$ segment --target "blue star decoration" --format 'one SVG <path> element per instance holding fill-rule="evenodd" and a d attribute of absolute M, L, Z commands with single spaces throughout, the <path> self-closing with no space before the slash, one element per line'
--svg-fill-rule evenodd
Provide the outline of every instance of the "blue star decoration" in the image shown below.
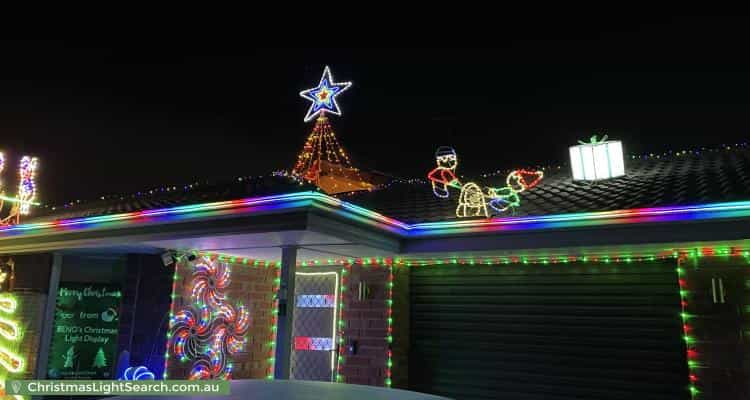
<path fill-rule="evenodd" d="M 312 103 L 304 119 L 305 123 L 320 115 L 326 112 L 341 116 L 341 112 L 336 101 L 336 96 L 342 93 L 349 88 L 352 84 L 351 82 L 334 83 L 329 66 L 325 66 L 319 85 L 317 87 L 305 90 L 300 92 L 300 96 L 312 102 Z"/>

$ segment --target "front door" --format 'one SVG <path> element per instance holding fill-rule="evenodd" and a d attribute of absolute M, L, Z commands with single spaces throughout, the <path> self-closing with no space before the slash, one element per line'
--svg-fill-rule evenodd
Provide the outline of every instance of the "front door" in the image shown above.
<path fill-rule="evenodd" d="M 337 346 L 336 328 L 339 291 L 339 272 L 297 272 L 295 283 L 295 305 L 293 325 L 293 346 L 290 378 L 301 380 L 332 381 L 335 379 Z"/>

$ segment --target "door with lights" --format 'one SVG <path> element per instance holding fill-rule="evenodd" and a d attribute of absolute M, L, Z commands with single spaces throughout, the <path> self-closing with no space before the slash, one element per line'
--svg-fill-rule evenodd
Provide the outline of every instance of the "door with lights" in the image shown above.
<path fill-rule="evenodd" d="M 747 272 L 747 265 L 733 260 L 719 260 L 706 258 L 694 260 L 691 265 L 685 265 L 686 276 L 685 295 L 686 307 L 685 324 L 688 329 L 687 335 L 690 347 L 689 356 L 692 383 L 703 399 L 750 399 L 750 350 L 747 342 L 750 332 L 750 276 Z"/>
<path fill-rule="evenodd" d="M 291 368 L 290 378 L 300 380 L 334 381 L 337 361 L 337 335 L 338 313 L 340 289 L 339 272 L 335 271 L 321 271 L 319 272 L 297 272 L 295 279 L 295 306 L 293 326 L 293 347 L 290 363 Z"/>

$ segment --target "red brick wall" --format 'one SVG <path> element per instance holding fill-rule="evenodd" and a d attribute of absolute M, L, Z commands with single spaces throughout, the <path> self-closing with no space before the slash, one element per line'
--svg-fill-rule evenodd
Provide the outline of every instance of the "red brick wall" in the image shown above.
<path fill-rule="evenodd" d="M 356 354 L 352 355 L 345 353 L 345 360 L 340 370 L 344 383 L 359 384 L 377 386 L 385 386 L 387 355 L 389 345 L 387 341 L 387 310 L 388 280 L 389 272 L 388 267 L 354 264 L 347 275 L 347 290 L 344 294 L 344 318 L 346 322 L 344 330 L 344 336 L 346 343 L 357 341 L 357 349 Z M 369 299 L 358 301 L 358 286 L 360 281 L 366 282 L 370 289 Z"/>
<path fill-rule="evenodd" d="M 273 313 L 276 285 L 275 280 L 278 275 L 279 267 L 273 266 L 255 265 L 251 262 L 247 264 L 241 263 L 228 263 L 231 269 L 231 283 L 226 291 L 230 303 L 235 305 L 240 302 L 246 306 L 250 312 L 250 328 L 246 336 L 247 340 L 244 351 L 230 357 L 233 365 L 232 379 L 259 379 L 264 378 L 273 371 L 268 358 L 273 356 L 274 349 L 270 344 L 271 338 L 274 333 L 272 326 L 276 325 Z M 175 295 L 172 311 L 177 312 L 190 302 L 192 274 L 192 268 L 185 260 L 177 265 L 177 273 L 178 279 L 175 283 Z M 183 379 L 188 376 L 192 362 L 179 362 L 170 347 L 169 352 L 170 357 L 167 370 L 169 379 Z"/>

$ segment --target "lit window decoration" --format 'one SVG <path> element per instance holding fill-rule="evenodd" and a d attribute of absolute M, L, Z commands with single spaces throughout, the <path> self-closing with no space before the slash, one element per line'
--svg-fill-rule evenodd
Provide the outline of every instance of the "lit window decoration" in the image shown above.
<path fill-rule="evenodd" d="M 155 375 L 147 367 L 143 366 L 139 366 L 137 367 L 130 367 L 126 368 L 120 380 L 128 380 L 132 381 L 143 380 L 155 380 Z"/>
<path fill-rule="evenodd" d="M 318 115 L 322 115 L 326 112 L 340 116 L 341 112 L 336 101 L 336 97 L 348 89 L 353 84 L 350 82 L 343 82 L 337 83 L 333 81 L 332 75 L 329 67 L 325 66 L 321 79 L 317 87 L 301 91 L 300 96 L 312 102 L 304 119 L 307 123 Z"/>
<path fill-rule="evenodd" d="M 330 337 L 308 337 L 298 336 L 294 338 L 295 350 L 300 351 L 330 351 L 334 349 L 334 339 Z"/>
<path fill-rule="evenodd" d="M 595 181 L 613 178 L 621 176 L 625 174 L 624 161 L 622 145 L 621 141 L 608 141 L 606 134 L 599 141 L 595 135 L 590 138 L 590 142 L 579 141 L 580 145 L 572 146 L 569 148 L 571 168 L 573 180 L 586 181 Z"/>
<path fill-rule="evenodd" d="M 296 307 L 303 308 L 334 308 L 336 304 L 335 295 L 298 295 L 297 298 Z"/>
<path fill-rule="evenodd" d="M 429 172 L 427 176 L 431 183 L 433 192 L 437 197 L 444 198 L 449 198 L 449 187 L 457 189 L 461 189 L 461 185 L 455 173 L 458 165 L 458 158 L 456 152 L 452 147 L 442 146 L 437 149 L 435 154 L 437 167 Z"/>

